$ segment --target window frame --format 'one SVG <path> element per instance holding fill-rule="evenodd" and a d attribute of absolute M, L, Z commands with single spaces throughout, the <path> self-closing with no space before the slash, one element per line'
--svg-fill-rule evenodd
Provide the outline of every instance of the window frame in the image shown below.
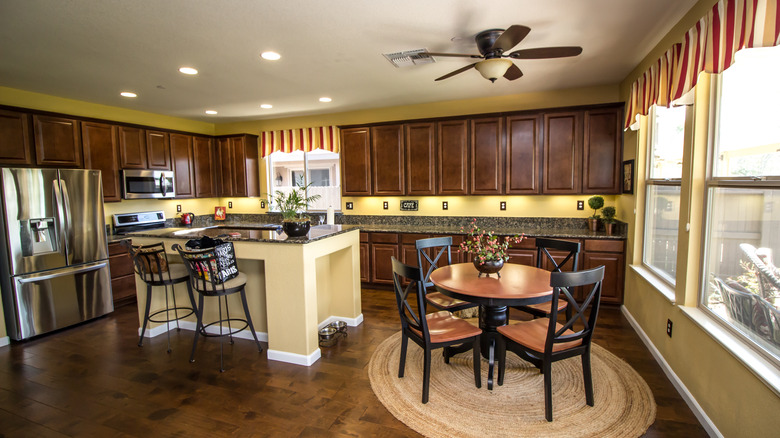
<path fill-rule="evenodd" d="M 301 150 L 297 150 L 289 153 L 301 152 L 303 156 L 302 161 L 303 163 L 302 167 L 288 168 L 286 176 L 290 178 L 291 184 L 295 184 L 293 174 L 297 172 L 302 172 L 304 178 L 303 182 L 304 186 L 308 186 L 309 182 L 309 159 L 308 154 L 315 151 L 321 151 L 330 152 L 337 155 L 336 176 L 339 172 L 340 161 L 340 152 L 325 151 L 324 149 L 316 149 L 313 151 L 308 152 Z M 270 193 L 274 193 L 277 188 L 274 182 L 275 176 L 273 169 L 274 163 L 273 154 L 280 153 L 287 153 L 282 151 L 274 151 L 266 157 L 266 173 L 267 179 L 266 183 Z M 339 201 L 337 206 L 333 206 L 335 212 L 341 212 L 341 183 L 340 178 L 334 178 L 334 171 L 329 167 L 324 168 L 314 168 L 317 169 L 326 169 L 329 173 L 330 179 L 339 189 Z M 312 209 L 307 209 L 306 212 L 319 213 L 325 213 L 328 208 L 318 209 L 314 208 Z M 279 212 L 271 205 L 268 212 Z M 305 194 L 308 196 L 308 189 Z"/>

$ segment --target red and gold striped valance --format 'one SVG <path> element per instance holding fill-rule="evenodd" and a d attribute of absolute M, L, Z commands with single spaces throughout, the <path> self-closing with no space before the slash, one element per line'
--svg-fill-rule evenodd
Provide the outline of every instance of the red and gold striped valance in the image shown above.
<path fill-rule="evenodd" d="M 260 132 L 261 159 L 276 151 L 280 151 L 288 153 L 299 150 L 307 152 L 317 149 L 321 149 L 333 152 L 339 152 L 340 146 L 340 136 L 338 127 L 334 126 L 323 126 L 317 127 Z"/>
<path fill-rule="evenodd" d="M 686 34 L 682 42 L 674 45 L 632 84 L 629 99 L 626 104 L 626 114 L 625 127 L 627 128 L 634 122 L 636 115 L 646 115 L 653 104 L 669 106 L 671 102 L 682 97 L 695 87 L 700 72 L 720 73 L 733 64 L 735 53 L 742 48 L 767 47 L 780 45 L 780 27 L 778 23 L 780 16 L 779 0 L 719 0 L 708 13 L 697 22 Z"/>

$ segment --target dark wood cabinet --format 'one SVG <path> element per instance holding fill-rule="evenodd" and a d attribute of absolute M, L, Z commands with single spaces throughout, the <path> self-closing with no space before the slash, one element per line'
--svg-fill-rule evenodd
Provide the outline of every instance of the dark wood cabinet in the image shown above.
<path fill-rule="evenodd" d="M 81 121 L 81 133 L 84 162 L 84 168 L 100 170 L 101 174 L 104 202 L 115 202 L 121 200 L 118 151 L 116 126 L 109 124 Z"/>
<path fill-rule="evenodd" d="M 34 162 L 34 154 L 31 141 L 30 130 L 30 115 L 22 112 L 13 111 L 0 109 L 0 165 L 15 166 L 31 166 Z"/>
<path fill-rule="evenodd" d="M 195 197 L 199 198 L 216 197 L 216 177 L 215 179 L 216 170 L 214 166 L 214 149 L 212 139 L 205 137 L 193 136 L 193 165 L 195 189 Z"/>
<path fill-rule="evenodd" d="M 247 134 L 236 136 L 225 137 L 217 139 L 217 149 L 220 173 L 219 180 L 219 196 L 232 196 L 239 197 L 260 196 L 259 173 L 258 136 Z"/>
<path fill-rule="evenodd" d="M 503 118 L 474 119 L 470 121 L 471 140 L 470 155 L 471 169 L 470 176 L 470 194 L 477 195 L 495 195 L 503 193 L 504 170 L 503 135 Z"/>
<path fill-rule="evenodd" d="M 469 195 L 468 187 L 470 162 L 469 164 L 469 147 L 470 139 L 468 133 L 468 120 L 463 120 L 437 122 L 437 192 L 441 195 Z"/>
<path fill-rule="evenodd" d="M 373 185 L 372 194 L 377 195 L 401 195 L 405 194 L 404 170 L 405 166 L 404 153 L 404 140 L 403 125 L 384 125 L 371 128 L 371 149 Z"/>
<path fill-rule="evenodd" d="M 580 175 L 581 165 L 582 137 L 582 112 L 553 113 L 544 115 L 543 183 L 542 194 L 576 194 L 580 192 L 581 186 L 581 179 Z"/>
<path fill-rule="evenodd" d="M 508 262 L 511 263 L 526 265 L 535 267 L 537 263 L 537 252 L 535 244 L 535 238 L 525 238 L 519 243 L 511 243 L 507 251 L 509 258 Z"/>
<path fill-rule="evenodd" d="M 232 162 L 230 148 L 230 142 L 228 138 L 218 138 L 216 145 L 216 150 L 218 158 L 219 169 L 218 182 L 218 192 L 219 196 L 233 196 L 233 175 Z"/>
<path fill-rule="evenodd" d="M 151 130 L 145 130 L 146 138 L 147 168 L 155 170 L 171 170 L 169 135 L 167 132 Z"/>
<path fill-rule="evenodd" d="M 350 128 L 341 131 L 342 139 L 340 152 L 341 158 L 342 192 L 343 196 L 351 196 L 372 195 L 372 184 L 370 149 L 370 133 L 369 128 Z"/>
<path fill-rule="evenodd" d="M 120 158 L 120 165 L 122 169 L 147 169 L 146 139 L 144 130 L 140 128 L 121 126 L 118 127 Z"/>
<path fill-rule="evenodd" d="M 624 247 L 624 241 L 620 240 L 606 240 L 586 239 L 584 245 L 584 251 L 581 256 L 582 258 L 581 269 L 591 269 L 603 265 L 605 266 L 604 280 L 602 286 L 602 298 L 600 302 L 610 304 L 622 304 L 623 300 L 625 260 Z"/>
<path fill-rule="evenodd" d="M 124 305 L 136 302 L 135 276 L 132 261 L 127 248 L 118 242 L 113 242 L 108 244 L 109 262 L 111 277 L 111 283 L 113 299 L 115 308 Z"/>
<path fill-rule="evenodd" d="M 538 115 L 516 116 L 508 117 L 506 123 L 506 194 L 538 194 L 540 190 L 539 180 L 541 173 L 542 147 L 542 134 L 541 129 L 542 117 Z"/>
<path fill-rule="evenodd" d="M 621 127 L 622 109 L 618 107 L 584 111 L 584 129 L 582 194 L 621 194 L 622 172 L 622 131 Z"/>
<path fill-rule="evenodd" d="M 398 234 L 392 233 L 372 233 L 370 237 L 370 255 L 371 271 L 370 282 L 377 284 L 393 285 L 391 256 L 399 260 L 399 241 Z"/>
<path fill-rule="evenodd" d="M 436 178 L 435 170 L 436 166 L 436 138 L 435 123 L 415 123 L 406 125 L 405 133 L 406 159 L 406 195 L 433 195 L 437 192 L 435 184 Z"/>
<path fill-rule="evenodd" d="M 33 120 L 36 162 L 37 166 L 83 168 L 83 154 L 81 144 L 79 125 L 77 120 L 68 118 L 39 115 L 34 115 Z"/>
<path fill-rule="evenodd" d="M 247 142 L 245 137 L 233 137 L 229 139 L 230 145 L 230 155 L 232 160 L 233 196 L 242 197 L 248 196 L 248 192 L 247 183 L 248 179 L 246 163 L 247 151 Z"/>
<path fill-rule="evenodd" d="M 194 186 L 193 151 L 192 136 L 172 133 L 170 137 L 171 162 L 173 167 L 175 178 L 175 188 L 176 198 L 193 198 L 195 193 Z"/>
<path fill-rule="evenodd" d="M 369 234 L 361 232 L 360 235 L 360 242 L 359 246 L 360 258 L 360 281 L 366 283 L 370 282 L 370 251 Z"/>

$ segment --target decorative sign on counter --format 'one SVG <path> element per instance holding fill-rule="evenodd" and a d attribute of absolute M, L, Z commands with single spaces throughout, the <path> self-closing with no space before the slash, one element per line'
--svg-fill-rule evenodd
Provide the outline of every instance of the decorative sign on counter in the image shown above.
<path fill-rule="evenodd" d="M 417 211 L 418 209 L 418 201 L 416 200 L 404 200 L 400 201 L 400 210 L 403 211 Z"/>

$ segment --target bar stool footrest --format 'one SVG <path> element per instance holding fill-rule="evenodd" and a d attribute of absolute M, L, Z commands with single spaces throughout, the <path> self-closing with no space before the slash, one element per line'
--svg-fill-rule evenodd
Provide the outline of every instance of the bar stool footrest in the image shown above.
<path fill-rule="evenodd" d="M 174 308 L 166 309 L 162 309 L 154 312 L 150 314 L 147 320 L 154 323 L 160 323 L 173 322 L 187 317 L 195 313 L 193 309 L 188 307 L 176 307 Z M 160 314 L 171 312 L 176 311 L 189 312 L 185 314 L 178 317 L 176 317 L 165 319 L 154 319 L 154 317 Z"/>
<path fill-rule="evenodd" d="M 243 319 L 233 318 L 228 319 L 223 319 L 216 321 L 212 322 L 201 327 L 200 334 L 205 337 L 214 337 L 231 336 L 249 327 L 247 320 Z M 232 327 L 229 331 L 221 334 L 213 333 L 209 333 L 205 330 L 210 327 L 216 325 L 223 325 L 221 324 L 229 321 L 239 323 L 243 323 L 243 326 L 240 328 L 236 328 Z"/>

